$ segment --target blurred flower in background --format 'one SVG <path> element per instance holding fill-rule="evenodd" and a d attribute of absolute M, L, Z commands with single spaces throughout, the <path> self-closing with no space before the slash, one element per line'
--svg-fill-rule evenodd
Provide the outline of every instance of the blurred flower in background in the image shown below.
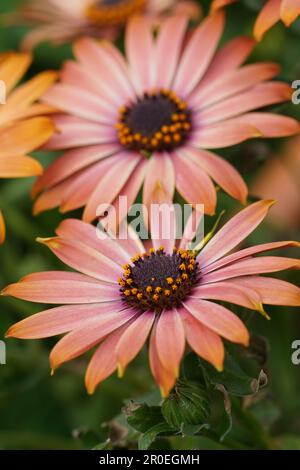
<path fill-rule="evenodd" d="M 192 204 L 201 201 L 207 214 L 214 214 L 217 198 L 212 179 L 231 196 L 242 202 L 247 199 L 247 188 L 239 173 L 228 162 L 207 150 L 228 147 L 254 137 L 275 137 L 292 135 L 300 131 L 297 120 L 277 114 L 253 111 L 258 108 L 290 100 L 292 90 L 288 84 L 269 80 L 279 73 L 277 64 L 265 62 L 240 67 L 252 50 L 253 40 L 243 37 L 235 38 L 216 52 L 224 27 L 224 14 L 219 11 L 205 19 L 194 31 L 186 47 L 182 50 L 187 24 L 186 17 L 170 17 L 162 25 L 154 42 L 151 27 L 146 18 L 137 16 L 129 21 L 125 42 L 128 65 L 118 50 L 111 43 L 99 44 L 92 40 L 85 38 L 75 42 L 74 51 L 77 61 L 67 61 L 61 73 L 61 83 L 54 85 L 43 97 L 44 102 L 65 112 L 53 117 L 59 132 L 46 144 L 49 150 L 70 149 L 56 160 L 37 181 L 33 191 L 35 195 L 42 192 L 35 204 L 35 213 L 59 206 L 62 212 L 85 206 L 83 219 L 90 222 L 96 218 L 96 208 L 102 204 L 118 204 L 118 194 L 127 195 L 129 208 L 143 185 L 143 203 L 148 207 L 153 203 L 171 202 L 176 187 L 185 200 Z"/>
<path fill-rule="evenodd" d="M 250 184 L 250 193 L 255 196 L 262 198 L 270 198 L 271 196 L 278 201 L 269 217 L 269 221 L 281 231 L 289 231 L 299 229 L 300 225 L 300 207 L 299 203 L 300 199 L 300 137 L 288 140 L 282 149 L 280 154 L 270 156 L 267 161 L 263 166 Z"/>
<path fill-rule="evenodd" d="M 254 255 L 285 247 L 300 246 L 295 242 L 288 241 L 262 244 L 231 253 L 264 219 L 274 201 L 259 201 L 242 210 L 223 226 L 202 249 L 189 250 L 189 244 L 194 238 L 197 225 L 188 222 L 182 239 L 176 244 L 175 236 L 170 233 L 167 240 L 158 236 L 162 230 L 158 223 L 153 230 L 157 236 L 152 240 L 153 246 L 148 252 L 135 232 L 131 228 L 126 239 L 98 238 L 95 227 L 74 219 L 65 220 L 57 229 L 57 237 L 40 239 L 60 260 L 80 272 L 50 271 L 31 274 L 4 289 L 2 294 L 34 302 L 65 305 L 41 312 L 14 325 L 9 330 L 6 336 L 25 339 L 43 338 L 66 333 L 53 349 L 50 356 L 52 370 L 98 345 L 86 372 L 86 385 L 89 392 L 93 393 L 97 385 L 118 369 L 121 377 L 126 367 L 138 354 L 150 335 L 149 359 L 153 376 L 161 389 L 163 396 L 167 396 L 176 382 L 184 352 L 186 340 L 194 351 L 221 372 L 224 360 L 224 348 L 221 337 L 247 347 L 249 343 L 249 333 L 242 321 L 228 309 L 212 301 L 223 301 L 258 311 L 265 315 L 262 304 L 300 306 L 300 289 L 290 283 L 259 275 L 300 267 L 300 261 L 292 258 L 270 256 L 258 257 Z"/>
<path fill-rule="evenodd" d="M 154 25 L 159 23 L 162 18 L 171 13 L 186 14 L 192 19 L 196 19 L 201 15 L 199 5 L 192 0 L 79 0 L 27 0 L 18 12 L 8 16 L 10 22 L 25 23 L 34 27 L 25 37 L 22 43 L 23 50 L 31 50 L 40 43 L 50 41 L 58 44 L 70 41 L 83 35 L 87 35 L 97 38 L 107 37 L 111 39 L 116 38 L 120 30 L 134 13 L 144 13 L 152 20 Z"/>
<path fill-rule="evenodd" d="M 37 117 L 52 112 L 51 107 L 36 102 L 40 97 L 56 80 L 57 73 L 48 71 L 44 72 L 16 88 L 15 88 L 27 70 L 31 62 L 31 57 L 27 54 L 10 52 L 0 54 L 0 79 L 5 85 L 6 103 L 0 105 L 0 178 L 16 178 L 40 175 L 43 170 L 39 162 L 28 155 L 47 141 L 54 131 L 54 124 L 45 117 Z M 0 241 L 4 240 L 4 221 L 1 213 L 0 232 Z"/>

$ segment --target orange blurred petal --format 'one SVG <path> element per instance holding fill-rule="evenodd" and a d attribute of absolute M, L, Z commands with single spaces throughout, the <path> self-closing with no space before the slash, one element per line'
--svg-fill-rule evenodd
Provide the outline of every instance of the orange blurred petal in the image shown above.
<path fill-rule="evenodd" d="M 4 81 L 6 85 L 6 90 L 8 94 L 20 80 L 25 73 L 29 66 L 32 60 L 30 54 L 16 53 L 8 53 L 10 54 L 0 55 L 5 58 L 0 63 L 0 80 Z"/>
<path fill-rule="evenodd" d="M 5 226 L 5 224 L 2 212 L 0 210 L 0 244 L 4 243 L 6 231 Z"/>

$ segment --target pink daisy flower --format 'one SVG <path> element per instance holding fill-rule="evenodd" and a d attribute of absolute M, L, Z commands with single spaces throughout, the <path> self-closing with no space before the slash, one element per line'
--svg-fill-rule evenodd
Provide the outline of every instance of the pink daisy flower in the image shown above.
<path fill-rule="evenodd" d="M 86 371 L 86 386 L 89 393 L 93 393 L 97 385 L 117 369 L 122 377 L 126 367 L 137 355 L 149 338 L 149 360 L 152 373 L 164 396 L 168 395 L 177 378 L 186 343 L 200 356 L 215 366 L 217 370 L 222 371 L 224 356 L 224 347 L 222 339 L 247 346 L 249 342 L 249 332 L 240 319 L 226 307 L 219 305 L 216 300 L 239 305 L 264 313 L 262 304 L 289 305 L 300 305 L 300 289 L 290 283 L 260 275 L 300 267 L 300 261 L 292 258 L 270 256 L 258 257 L 253 255 L 284 247 L 299 246 L 299 243 L 288 241 L 263 244 L 233 252 L 234 248 L 260 224 L 274 201 L 261 201 L 247 207 L 226 223 L 201 251 L 190 251 L 189 245 L 195 234 L 193 228 L 195 219 L 190 218 L 182 238 L 177 244 L 174 239 L 153 241 L 153 246 L 148 252 L 134 232 L 130 231 L 131 237 L 125 240 L 97 239 L 95 227 L 78 220 L 64 220 L 57 230 L 57 237 L 40 240 L 62 261 L 79 272 L 52 271 L 32 274 L 5 288 L 1 295 L 9 295 L 29 301 L 65 305 L 44 311 L 21 321 L 10 328 L 6 336 L 25 339 L 33 339 L 65 334 L 55 346 L 50 355 L 51 369 L 55 369 L 62 364 L 81 355 L 92 348 L 97 347 Z"/>
<path fill-rule="evenodd" d="M 46 103 L 65 112 L 54 117 L 59 132 L 47 143 L 47 148 L 54 150 L 67 149 L 66 153 L 55 160 L 36 183 L 33 191 L 35 195 L 42 192 L 34 206 L 35 213 L 58 206 L 64 212 L 84 206 L 83 220 L 90 222 L 96 218 L 97 207 L 104 203 L 118 205 L 120 194 L 127 197 L 130 208 L 143 184 L 143 203 L 149 207 L 152 203 L 172 202 L 175 189 L 191 204 L 204 203 L 206 214 L 214 214 L 217 198 L 213 180 L 230 195 L 243 203 L 247 196 L 247 187 L 238 172 L 226 161 L 210 150 L 231 146 L 257 136 L 275 137 L 291 135 L 299 131 L 299 123 L 292 118 L 264 112 L 254 112 L 256 108 L 286 101 L 291 97 L 291 88 L 287 83 L 269 81 L 278 71 L 278 66 L 272 63 L 263 63 L 240 66 L 252 49 L 254 42 L 246 37 L 236 38 L 216 51 L 224 26 L 224 13 L 219 11 L 204 20 L 186 42 L 187 19 L 183 16 L 167 18 L 154 40 L 148 20 L 143 17 L 134 17 L 128 24 L 125 40 L 127 61 L 111 43 L 97 43 L 90 39 L 81 39 L 74 46 L 75 61 L 67 62 L 61 74 L 61 82 L 50 89 L 43 98 Z"/>
<path fill-rule="evenodd" d="M 192 19 L 198 19 L 201 13 L 198 3 L 192 0 L 67 0 L 63 1 L 59 0 L 27 0 L 18 13 L 7 16 L 10 20 L 18 23 L 27 24 L 34 27 L 25 37 L 22 43 L 22 49 L 31 50 L 39 44 L 46 41 L 51 41 L 57 44 L 68 42 L 83 35 L 88 35 L 97 38 L 101 37 L 116 38 L 125 24 L 132 15 L 138 13 L 144 13 L 157 25 L 163 17 L 171 13 L 186 14 Z"/>

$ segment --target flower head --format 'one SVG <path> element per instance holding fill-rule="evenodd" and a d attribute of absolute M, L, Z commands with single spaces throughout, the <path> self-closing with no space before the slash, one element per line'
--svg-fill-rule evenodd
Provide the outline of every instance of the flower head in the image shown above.
<path fill-rule="evenodd" d="M 38 116 L 51 112 L 49 106 L 36 102 L 45 91 L 52 85 L 56 78 L 56 73 L 47 71 L 40 74 L 16 88 L 16 86 L 23 76 L 30 65 L 31 59 L 29 54 L 11 53 L 0 53 L 0 80 L 4 85 L 4 91 L 6 95 L 5 104 L 0 104 L 0 178 L 23 177 L 40 175 L 42 171 L 41 164 L 27 154 L 35 150 L 47 141 L 54 132 L 54 125 L 48 118 Z M 0 227 L 0 238 L 4 239 L 4 223 L 2 217 Z"/>
<path fill-rule="evenodd" d="M 196 1 L 192 0 L 71 0 L 62 1 L 58 0 L 27 0 L 24 5 L 17 14 L 9 15 L 10 21 L 24 22 L 34 27 L 25 37 L 22 44 L 23 50 L 30 50 L 44 41 L 51 41 L 57 44 L 64 43 L 85 35 L 97 38 L 105 37 L 111 39 L 115 38 L 131 16 L 137 13 L 145 13 L 154 24 L 158 24 L 162 18 L 170 13 L 187 14 L 192 20 L 200 17 L 200 9 Z"/>
<path fill-rule="evenodd" d="M 136 16 L 128 24 L 125 41 L 127 62 L 117 49 L 108 42 L 97 43 L 90 39 L 82 39 L 76 42 L 73 50 L 77 60 L 67 62 L 61 73 L 61 82 L 45 93 L 44 102 L 65 112 L 53 118 L 60 132 L 50 140 L 47 148 L 68 150 L 53 163 L 35 185 L 34 194 L 42 193 L 36 201 L 35 213 L 58 206 L 62 212 L 85 206 L 83 219 L 89 222 L 96 218 L 97 207 L 104 203 L 118 205 L 118 195 L 127 196 L 130 208 L 143 184 L 143 201 L 145 205 L 172 201 L 175 188 L 191 204 L 203 202 L 207 214 L 214 214 L 216 205 L 216 192 L 212 179 L 232 197 L 244 202 L 247 196 L 247 188 L 242 178 L 230 164 L 213 153 L 212 149 L 231 146 L 253 137 L 262 136 L 272 137 L 288 135 L 299 132 L 299 124 L 291 118 L 270 113 L 254 112 L 256 108 L 282 102 L 290 98 L 291 90 L 288 84 L 269 80 L 278 73 L 278 66 L 272 63 L 263 63 L 240 66 L 250 52 L 254 42 L 246 37 L 238 37 L 216 52 L 224 24 L 224 12 L 218 11 L 205 19 L 186 42 L 187 18 L 175 16 L 165 20 L 154 40 L 149 22 L 144 17 Z"/>
<path fill-rule="evenodd" d="M 186 342 L 201 357 L 213 364 L 219 370 L 223 370 L 224 348 L 222 338 L 247 347 L 249 340 L 248 330 L 239 318 L 227 308 L 216 302 L 220 301 L 240 305 L 265 314 L 262 304 L 289 305 L 300 305 L 300 289 L 290 283 L 260 275 L 300 267 L 300 260 L 274 256 L 256 257 L 255 255 L 279 248 L 300 245 L 289 241 L 264 244 L 232 252 L 235 247 L 260 224 L 266 215 L 273 201 L 261 201 L 247 207 L 227 222 L 202 250 L 191 250 L 190 243 L 196 233 L 188 221 L 182 240 L 176 242 L 174 238 L 153 240 L 153 247 L 147 250 L 131 228 L 128 239 L 97 238 L 95 227 L 78 220 L 64 220 L 57 230 L 57 237 L 40 240 L 60 259 L 78 272 L 51 271 L 32 274 L 4 289 L 3 294 L 30 301 L 64 305 L 34 315 L 12 326 L 6 336 L 27 339 L 32 339 L 64 334 L 51 352 L 50 361 L 53 370 L 63 363 L 77 357 L 92 348 L 96 348 L 86 373 L 86 387 L 91 394 L 97 385 L 116 370 L 122 375 L 126 367 L 136 356 L 150 337 L 149 357 L 152 374 L 166 397 L 176 381 Z"/>

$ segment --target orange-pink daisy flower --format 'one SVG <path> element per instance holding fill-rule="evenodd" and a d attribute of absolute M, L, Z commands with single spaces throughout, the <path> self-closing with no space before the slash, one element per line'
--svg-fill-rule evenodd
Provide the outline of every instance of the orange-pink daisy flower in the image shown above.
<path fill-rule="evenodd" d="M 48 106 L 37 102 L 40 97 L 53 83 L 57 77 L 56 72 L 48 71 L 43 72 L 19 86 L 17 86 L 27 70 L 31 62 L 31 56 L 27 54 L 9 52 L 0 54 L 0 79 L 2 83 L 1 92 L 5 92 L 5 96 L 0 99 L 6 104 L 0 104 L 0 178 L 17 178 L 41 175 L 43 169 L 39 162 L 27 154 L 35 150 L 47 141 L 54 132 L 54 127 L 52 121 L 40 115 L 51 112 Z M 0 213 L 0 243 L 4 241 L 5 235 L 5 227 L 2 213 Z"/>
<path fill-rule="evenodd" d="M 192 19 L 199 18 L 201 11 L 196 1 L 192 0 L 64 0 L 27 0 L 16 14 L 9 15 L 10 21 L 15 21 L 33 26 L 33 29 L 26 34 L 22 44 L 23 49 L 30 50 L 42 42 L 51 41 L 57 44 L 68 42 L 83 35 L 88 35 L 96 38 L 101 37 L 115 38 L 131 16 L 137 13 L 144 13 L 157 25 L 162 18 L 171 13 L 186 14 Z"/>
<path fill-rule="evenodd" d="M 125 43 L 127 61 L 110 42 L 98 43 L 88 38 L 77 41 L 73 50 L 78 61 L 68 61 L 61 73 L 61 82 L 50 89 L 44 97 L 44 102 L 65 112 L 53 118 L 59 131 L 47 144 L 47 148 L 54 150 L 69 149 L 45 171 L 34 187 L 34 195 L 42 192 L 35 204 L 35 214 L 58 205 L 62 212 L 85 206 L 83 219 L 89 222 L 96 218 L 97 207 L 102 204 L 117 203 L 119 194 L 127 196 L 129 208 L 143 185 L 143 202 L 147 205 L 172 201 L 175 189 L 191 204 L 202 202 L 208 215 L 215 212 L 217 196 L 213 180 L 231 196 L 243 202 L 247 196 L 247 187 L 235 168 L 210 150 L 228 147 L 257 136 L 276 137 L 299 133 L 299 122 L 288 117 L 264 112 L 255 112 L 255 109 L 289 100 L 292 88 L 286 83 L 270 81 L 278 72 L 278 65 L 271 63 L 259 63 L 240 67 L 252 49 L 254 41 L 245 37 L 237 37 L 217 51 L 217 46 L 224 28 L 224 14 L 218 11 L 205 19 L 186 42 L 187 18 L 175 16 L 165 20 L 154 40 L 149 22 L 143 17 L 135 16 L 128 24 Z"/>
<path fill-rule="evenodd" d="M 27 339 L 33 339 L 65 334 L 55 346 L 50 355 L 51 369 L 55 369 L 60 365 L 81 355 L 92 348 L 97 347 L 86 371 L 86 386 L 89 393 L 93 392 L 97 385 L 116 370 L 122 375 L 126 367 L 137 355 L 149 337 L 149 356 L 151 371 L 164 396 L 168 394 L 177 378 L 186 343 L 201 357 L 210 362 L 219 370 L 223 369 L 224 351 L 223 339 L 247 346 L 249 342 L 249 332 L 239 317 L 215 301 L 227 302 L 263 312 L 262 304 L 289 305 L 300 305 L 300 289 L 290 283 L 260 275 L 300 267 L 300 261 L 292 258 L 270 256 L 258 257 L 253 255 L 284 247 L 299 246 L 299 243 L 288 241 L 263 244 L 232 252 L 263 220 L 273 201 L 260 201 L 249 206 L 237 214 L 219 230 L 200 252 L 189 249 L 189 244 L 194 237 L 195 219 L 190 218 L 181 241 L 177 242 L 172 238 L 161 240 L 156 236 L 152 248 L 147 251 L 135 232 L 129 231 L 131 235 L 128 239 L 97 238 L 95 227 L 79 220 L 64 220 L 57 230 L 57 237 L 40 240 L 62 261 L 79 272 L 50 271 L 32 274 L 5 288 L 1 295 L 9 295 L 29 301 L 64 305 L 41 312 L 21 321 L 10 328 L 6 336 Z"/>

